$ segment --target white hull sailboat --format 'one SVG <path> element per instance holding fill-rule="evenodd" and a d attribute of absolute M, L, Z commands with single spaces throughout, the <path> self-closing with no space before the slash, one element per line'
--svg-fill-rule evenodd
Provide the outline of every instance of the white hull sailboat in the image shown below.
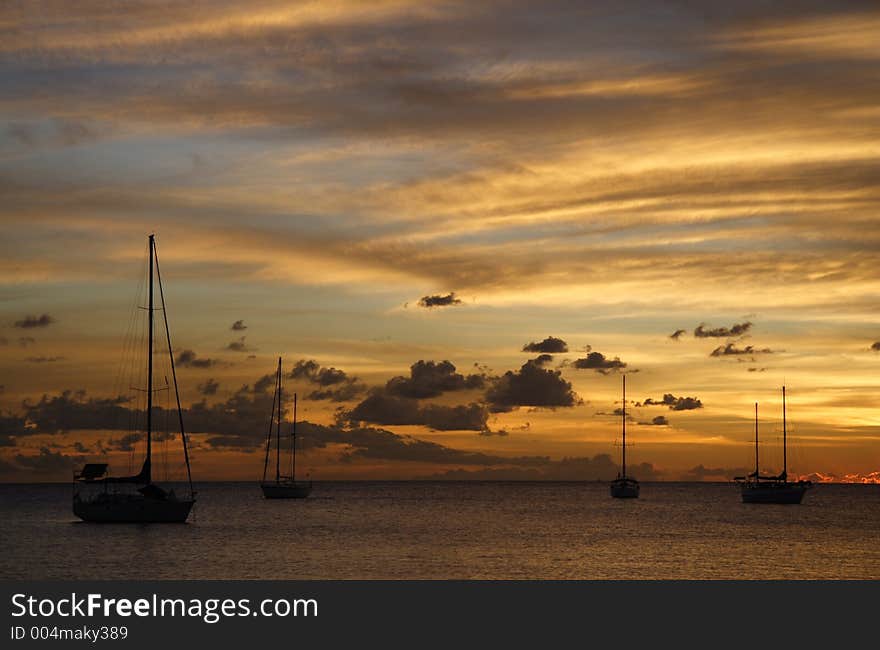
<path fill-rule="evenodd" d="M 147 352 L 146 457 L 139 475 L 124 477 L 109 476 L 107 463 L 90 463 L 74 475 L 73 513 L 86 522 L 115 523 L 185 523 L 195 502 L 186 437 L 183 420 L 165 303 L 155 246 L 155 235 L 149 235 L 149 292 Z M 189 495 L 180 497 L 171 489 L 166 490 L 152 481 L 153 388 L 154 298 L 154 274 L 159 286 L 160 299 L 177 407 L 179 427 L 186 465 Z"/>
<path fill-rule="evenodd" d="M 755 471 L 747 476 L 743 477 L 735 477 L 735 481 L 740 484 L 742 503 L 783 504 L 800 504 L 807 490 L 812 486 L 812 482 L 801 480 L 794 482 L 788 480 L 787 473 L 787 436 L 785 394 L 784 385 L 782 389 L 783 399 L 783 472 L 777 476 L 761 476 L 759 471 L 758 438 L 758 403 L 755 404 Z"/>
<path fill-rule="evenodd" d="M 611 496 L 615 498 L 638 498 L 640 493 L 640 487 L 639 482 L 635 479 L 626 475 L 626 408 L 625 385 L 625 375 L 623 375 L 623 393 L 622 416 L 622 456 L 621 471 L 615 480 L 611 483 L 610 490 Z"/>
<path fill-rule="evenodd" d="M 290 476 L 281 475 L 281 434 L 282 412 L 282 361 L 279 357 L 276 375 L 276 381 L 272 412 L 267 438 L 263 477 L 261 487 L 264 497 L 268 499 L 303 499 L 308 497 L 312 490 L 312 481 L 299 481 L 295 480 L 296 464 L 296 419 L 297 397 L 294 393 L 294 401 L 293 422 L 290 440 L 291 471 Z M 276 447 L 276 472 L 274 481 L 267 480 L 267 474 L 274 424 Z"/>

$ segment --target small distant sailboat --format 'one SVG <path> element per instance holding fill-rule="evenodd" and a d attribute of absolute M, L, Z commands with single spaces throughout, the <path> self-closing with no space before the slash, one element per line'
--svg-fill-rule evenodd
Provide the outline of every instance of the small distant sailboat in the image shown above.
<path fill-rule="evenodd" d="M 90 463 L 74 475 L 73 512 L 84 521 L 112 523 L 182 523 L 186 521 L 195 501 L 186 435 L 184 428 L 166 308 L 156 252 L 155 237 L 152 233 L 149 237 L 149 288 L 147 358 L 146 417 L 146 456 L 141 470 L 137 475 L 124 477 L 109 476 L 107 463 Z M 177 405 L 179 429 L 182 442 L 190 495 L 178 498 L 173 489 L 167 491 L 152 481 L 153 386 L 154 299 L 154 274 L 158 283 L 164 326 Z M 131 486 L 140 486 L 132 491 Z"/>
<path fill-rule="evenodd" d="M 755 404 L 755 471 L 747 476 L 743 477 L 735 477 L 734 481 L 740 485 L 743 503 L 800 504 L 807 489 L 812 488 L 812 482 L 801 480 L 794 482 L 788 481 L 787 472 L 787 438 L 785 385 L 782 389 L 783 403 L 783 471 L 777 476 L 761 476 L 759 469 L 758 428 L 758 403 Z"/>
<path fill-rule="evenodd" d="M 282 476 L 281 471 L 281 434 L 282 412 L 282 360 L 279 356 L 271 418 L 267 438 L 263 477 L 261 486 L 265 499 L 302 499 L 308 497 L 312 489 L 312 481 L 299 481 L 295 480 L 296 462 L 296 421 L 297 397 L 294 393 L 294 401 L 293 422 L 290 443 L 291 465 L 291 476 Z M 267 481 L 268 466 L 274 424 L 276 444 L 276 473 L 274 481 Z"/>
<path fill-rule="evenodd" d="M 623 394 L 622 417 L 622 456 L 621 471 L 615 480 L 611 483 L 610 490 L 611 496 L 615 498 L 639 498 L 640 488 L 639 482 L 635 479 L 626 475 L 626 408 L 625 375 L 623 375 Z"/>

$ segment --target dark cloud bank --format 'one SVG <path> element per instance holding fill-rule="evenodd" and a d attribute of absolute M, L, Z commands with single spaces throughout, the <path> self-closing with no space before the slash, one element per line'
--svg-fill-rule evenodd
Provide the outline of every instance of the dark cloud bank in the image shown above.
<path fill-rule="evenodd" d="M 598 476 L 614 476 L 616 465 L 608 469 L 602 458 L 553 461 L 545 457 L 510 457 L 465 451 L 384 430 L 376 425 L 419 425 L 440 431 L 474 431 L 486 436 L 505 436 L 506 430 L 492 431 L 488 425 L 489 414 L 524 407 L 545 408 L 572 407 L 582 402 L 558 370 L 541 367 L 553 360 L 550 353 L 542 353 L 516 370 L 492 377 L 484 372 L 462 373 L 449 361 L 419 360 L 410 367 L 409 374 L 392 377 L 385 384 L 368 391 L 365 385 L 339 368 L 322 366 L 314 360 L 301 359 L 286 376 L 315 386 L 308 398 L 347 401 L 367 391 L 367 395 L 350 409 L 338 409 L 336 425 L 327 426 L 299 421 L 298 432 L 303 449 L 341 445 L 342 460 L 366 458 L 491 467 L 521 478 L 584 478 L 592 475 L 578 473 L 587 467 Z M 45 395 L 37 401 L 23 403 L 23 416 L 3 416 L 0 446 L 15 446 L 19 438 L 34 434 L 63 434 L 70 431 L 136 431 L 143 426 L 144 412 L 131 410 L 134 404 L 128 397 L 90 397 L 83 391 L 66 391 L 57 395 Z M 273 397 L 274 374 L 269 374 L 241 387 L 227 399 L 210 404 L 204 399 L 183 410 L 187 433 L 194 434 L 193 443 L 204 449 L 234 449 L 250 452 L 258 450 L 264 443 Z M 106 437 L 97 447 L 98 452 L 130 450 L 140 439 L 140 433 Z M 218 361 L 199 357 L 193 350 L 185 349 L 176 356 L 177 364 L 197 368 L 211 368 Z M 452 405 L 427 401 L 447 395 L 475 393 L 473 401 Z M 200 395 L 217 395 L 220 383 L 211 377 L 197 385 Z M 156 405 L 153 411 L 154 421 L 160 422 L 175 415 Z M 549 349 L 563 349 L 559 344 L 550 337 Z M 283 397 L 289 409 L 292 392 Z M 11 461 L 22 471 L 26 464 Z M 70 456 L 68 466 L 80 457 Z M 54 462 L 62 463 L 55 451 Z M 86 448 L 80 443 L 77 453 Z"/>
<path fill-rule="evenodd" d="M 390 425 L 422 425 L 437 430 L 465 430 L 484 431 L 487 426 L 488 410 L 485 405 L 474 402 L 466 405 L 449 406 L 434 404 L 421 405 L 416 399 L 395 396 L 376 390 L 351 410 L 344 412 L 343 417 L 349 423 L 372 423 Z"/>
<path fill-rule="evenodd" d="M 420 360 L 410 367 L 410 377 L 398 376 L 391 379 L 387 382 L 385 389 L 388 393 L 393 395 L 418 399 L 436 397 L 445 392 L 484 388 L 487 377 L 483 374 L 472 374 L 465 376 L 457 372 L 455 366 L 450 362 L 446 360 L 439 362 Z"/>
<path fill-rule="evenodd" d="M 539 364 L 530 360 L 523 364 L 518 371 L 508 371 L 494 381 L 486 393 L 486 400 L 492 412 L 505 412 L 521 406 L 526 406 L 550 408 L 574 406 L 582 402 L 572 388 L 572 384 L 563 378 L 560 371 L 542 368 Z"/>
<path fill-rule="evenodd" d="M 468 430 L 483 431 L 487 429 L 488 408 L 483 404 L 474 402 L 463 405 L 451 406 L 436 404 L 421 404 L 418 400 L 438 397 L 445 393 L 469 390 L 480 390 L 486 386 L 487 378 L 484 374 L 474 374 L 464 375 L 457 372 L 455 365 L 446 360 L 439 362 L 420 360 L 411 366 L 409 376 L 397 376 L 388 380 L 384 386 L 373 389 L 367 397 L 352 409 L 341 413 L 339 417 L 350 423 L 368 423 L 392 425 L 422 425 L 439 430 Z"/>
<path fill-rule="evenodd" d="M 326 426 L 300 420 L 296 425 L 300 443 L 305 450 L 340 445 L 340 459 L 345 462 L 361 459 L 388 460 L 479 467 L 478 472 L 466 478 L 479 478 L 480 472 L 492 467 L 512 477 L 558 479 L 612 478 L 617 466 L 601 455 L 591 459 L 567 459 L 555 461 L 543 456 L 524 456 L 510 457 L 462 450 L 377 428 L 364 426 Z M 94 398 L 81 391 L 66 391 L 58 395 L 42 397 L 39 401 L 25 404 L 25 416 L 0 416 L 0 445 L 15 446 L 15 438 L 39 433 L 62 434 L 75 430 L 109 431 L 123 429 L 133 420 L 137 426 L 144 414 L 130 411 L 127 398 Z M 194 442 L 209 449 L 233 449 L 255 452 L 264 443 L 272 395 L 245 385 L 226 401 L 211 405 L 201 401 L 183 411 L 188 433 L 206 435 Z M 3 473 L 40 471 L 60 474 L 85 461 L 84 454 L 68 455 L 46 449 L 37 456 L 14 455 L 0 469 Z M 432 405 L 417 407 L 415 416 L 405 409 L 397 418 L 403 420 L 422 418 L 438 428 L 446 428 L 449 417 L 472 418 L 469 410 L 485 408 L 475 404 L 432 412 Z M 99 447 L 99 452 L 128 450 L 142 438 L 138 432 L 111 438 Z M 161 407 L 155 407 L 152 415 L 159 421 L 167 415 Z M 382 399 L 405 400 L 409 405 L 418 403 L 407 398 L 391 398 L 386 395 Z M 645 464 L 644 478 L 653 475 L 653 469 Z M 473 420 L 483 426 L 482 412 Z M 89 451 L 80 442 L 77 451 Z"/>

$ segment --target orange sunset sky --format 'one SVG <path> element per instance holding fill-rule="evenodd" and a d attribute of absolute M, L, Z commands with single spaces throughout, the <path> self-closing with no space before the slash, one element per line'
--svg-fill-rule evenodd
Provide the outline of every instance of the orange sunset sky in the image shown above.
<path fill-rule="evenodd" d="M 613 478 L 619 453 L 621 375 L 627 372 L 629 460 L 641 480 L 726 480 L 753 463 L 753 404 L 760 401 L 762 469 L 781 470 L 781 385 L 788 386 L 789 472 L 824 480 L 880 480 L 880 9 L 875 2 L 274 2 L 85 1 L 0 4 L 0 481 L 68 480 L 73 466 L 107 458 L 120 473 L 140 462 L 144 450 L 137 423 L 141 346 L 147 235 L 155 232 L 196 479 L 259 479 L 272 394 L 265 378 L 283 355 L 286 389 L 299 395 L 301 469 L 316 478 Z M 179 441 L 159 443 L 170 476 L 180 472 Z M 168 355 L 161 341 L 155 351 L 159 367 Z"/>

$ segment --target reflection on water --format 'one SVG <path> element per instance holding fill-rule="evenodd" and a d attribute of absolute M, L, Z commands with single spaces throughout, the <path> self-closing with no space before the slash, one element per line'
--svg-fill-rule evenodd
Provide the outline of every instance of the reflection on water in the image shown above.
<path fill-rule="evenodd" d="M 569 579 L 741 578 L 758 579 L 880 578 L 880 486 L 821 485 L 810 491 L 801 506 L 742 505 L 737 488 L 718 484 L 643 484 L 642 498 L 633 501 L 610 499 L 605 483 L 501 483 L 354 482 L 348 483 L 316 483 L 311 499 L 267 502 L 256 484 L 218 483 L 198 485 L 199 498 L 189 525 L 101 525 L 76 522 L 71 510 L 69 485 L 0 485 L 0 514 L 3 524 L 0 578 L 112 579 L 140 578 L 313 579 L 381 578 L 388 579 L 504 578 Z"/>

